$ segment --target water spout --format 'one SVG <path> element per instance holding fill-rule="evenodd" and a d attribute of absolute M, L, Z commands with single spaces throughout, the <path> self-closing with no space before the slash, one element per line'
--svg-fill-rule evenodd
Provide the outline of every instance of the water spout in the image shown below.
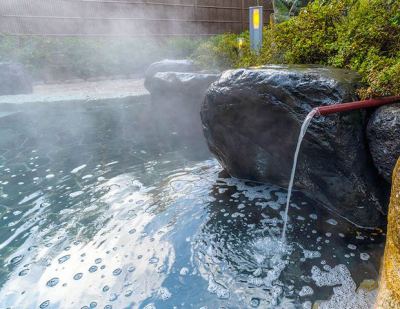
<path fill-rule="evenodd" d="M 290 180 L 288 188 L 288 191 L 285 211 L 284 218 L 284 225 L 281 238 L 283 244 L 286 240 L 286 235 L 288 216 L 289 207 L 293 186 L 294 180 L 297 164 L 298 157 L 302 141 L 313 118 L 318 112 L 318 108 L 314 108 L 306 117 L 302 125 L 299 136 L 294 157 Z"/>
<path fill-rule="evenodd" d="M 390 97 L 386 97 L 346 103 L 340 103 L 327 106 L 323 106 L 312 109 L 310 113 L 306 117 L 302 125 L 294 157 L 293 165 L 289 184 L 288 188 L 288 192 L 285 211 L 284 216 L 284 225 L 281 238 L 282 243 L 286 243 L 286 236 L 287 226 L 289 207 L 293 186 L 297 163 L 299 153 L 302 141 L 313 118 L 316 115 L 320 116 L 323 115 L 325 116 L 330 114 L 349 111 L 366 108 L 374 107 L 378 107 L 384 105 L 391 104 L 400 101 L 400 96 L 394 96 Z"/>

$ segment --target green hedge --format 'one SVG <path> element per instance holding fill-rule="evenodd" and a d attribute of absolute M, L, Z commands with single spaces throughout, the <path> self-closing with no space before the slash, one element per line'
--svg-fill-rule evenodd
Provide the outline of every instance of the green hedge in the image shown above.
<path fill-rule="evenodd" d="M 260 54 L 255 54 L 250 51 L 248 31 L 240 35 L 246 40 L 243 49 L 239 52 L 237 45 L 237 35 L 229 34 L 216 37 L 200 45 L 198 49 L 193 53 L 193 58 L 201 65 L 205 67 L 216 67 L 223 68 L 255 66 L 271 63 L 286 64 L 314 64 L 329 65 L 341 68 L 346 68 L 358 71 L 362 76 L 366 87 L 360 90 L 360 97 L 364 97 L 387 95 L 400 95 L 400 0 L 340 0 L 322 1 L 314 0 L 300 11 L 299 15 L 272 27 L 264 29 L 264 42 Z"/>
<path fill-rule="evenodd" d="M 14 61 L 24 64 L 36 80 L 54 81 L 79 78 L 84 79 L 92 77 L 133 74 L 143 72 L 150 63 L 165 58 L 177 58 L 188 57 L 198 46 L 200 41 L 196 39 L 182 38 L 160 40 L 128 38 L 85 38 L 63 37 L 58 38 L 40 37 L 20 37 L 0 36 L 0 61 Z"/>

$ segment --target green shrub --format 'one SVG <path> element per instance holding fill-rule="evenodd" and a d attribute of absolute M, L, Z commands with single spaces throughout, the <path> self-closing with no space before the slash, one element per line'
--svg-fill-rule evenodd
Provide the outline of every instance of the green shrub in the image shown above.
<path fill-rule="evenodd" d="M 165 58 L 176 58 L 187 57 L 194 52 L 200 43 L 199 39 L 177 38 L 160 40 L 129 38 L 85 38 L 63 37 L 58 38 L 42 37 L 20 37 L 0 36 L 0 61 L 15 61 L 24 64 L 36 80 L 54 81 L 79 78 L 84 79 L 92 77 L 118 75 L 128 75 L 143 72 L 150 63 Z"/>
<path fill-rule="evenodd" d="M 361 97 L 389 95 L 400 95 L 400 0 L 315 0 L 302 9 L 298 16 L 293 17 L 286 21 L 264 30 L 264 41 L 260 54 L 255 54 L 250 51 L 249 37 L 247 33 L 242 34 L 246 41 L 240 54 L 237 49 L 237 36 L 230 34 L 213 38 L 200 46 L 192 57 L 205 67 L 217 67 L 221 68 L 254 66 L 271 63 L 284 64 L 319 64 L 351 69 L 359 71 L 367 87 L 359 90 Z"/>

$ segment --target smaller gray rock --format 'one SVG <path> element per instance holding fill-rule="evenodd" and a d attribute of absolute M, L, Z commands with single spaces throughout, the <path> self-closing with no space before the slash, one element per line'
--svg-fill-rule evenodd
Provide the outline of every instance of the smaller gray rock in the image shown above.
<path fill-rule="evenodd" d="M 27 94 L 32 93 L 32 82 L 31 78 L 22 65 L 17 63 L 8 62 L 4 63 L 0 63 L 0 95 L 8 95 Z"/>
<path fill-rule="evenodd" d="M 154 63 L 149 66 L 145 73 L 146 80 L 154 76 L 156 73 L 161 72 L 192 72 L 197 70 L 198 69 L 194 63 L 193 61 L 187 59 L 179 60 L 172 60 L 166 59 L 161 61 L 157 62 Z"/>
<path fill-rule="evenodd" d="M 153 96 L 173 96 L 180 95 L 192 97 L 198 97 L 202 100 L 206 91 L 211 84 L 218 79 L 220 75 L 216 74 L 197 72 L 158 72 L 153 76 L 146 79 L 146 87 Z"/>
<path fill-rule="evenodd" d="M 368 138 L 370 151 L 375 165 L 379 173 L 387 182 L 391 183 L 391 179 L 393 170 L 397 161 L 400 156 L 400 104 L 394 104 L 392 105 L 382 106 L 375 111 L 369 121 L 367 128 L 367 136 Z"/>

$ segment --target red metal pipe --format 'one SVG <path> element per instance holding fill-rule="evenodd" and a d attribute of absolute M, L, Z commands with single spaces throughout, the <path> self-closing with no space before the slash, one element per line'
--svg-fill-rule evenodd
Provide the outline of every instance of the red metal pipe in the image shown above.
<path fill-rule="evenodd" d="M 393 96 L 389 97 L 386 97 L 370 99 L 366 100 L 347 103 L 342 103 L 326 106 L 316 107 L 317 112 L 316 115 L 327 115 L 342 112 L 355 110 L 365 108 L 376 107 L 397 102 L 395 101 L 400 101 L 400 96 Z"/>

